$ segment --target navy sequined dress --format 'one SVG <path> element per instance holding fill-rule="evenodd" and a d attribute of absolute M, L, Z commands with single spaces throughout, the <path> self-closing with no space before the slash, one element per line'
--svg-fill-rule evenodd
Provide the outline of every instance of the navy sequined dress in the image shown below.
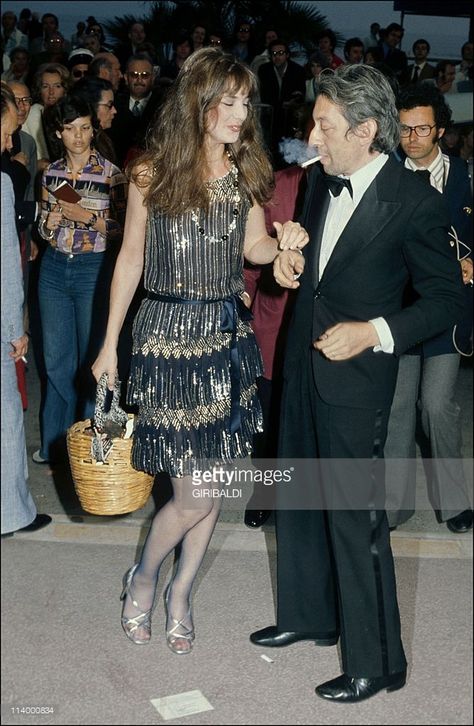
<path fill-rule="evenodd" d="M 148 295 L 143 301 L 134 322 L 132 361 L 127 398 L 129 404 L 139 406 L 132 451 L 132 466 L 150 473 L 166 472 L 175 477 L 186 476 L 208 464 L 226 463 L 251 454 L 253 434 L 262 429 L 261 409 L 256 394 L 256 378 L 262 374 L 261 356 L 240 298 L 243 288 L 243 239 L 251 202 L 240 199 L 236 167 L 232 168 L 227 175 L 208 184 L 211 204 L 208 212 L 190 211 L 176 217 L 155 212 L 148 215 L 145 252 L 144 282 Z"/>

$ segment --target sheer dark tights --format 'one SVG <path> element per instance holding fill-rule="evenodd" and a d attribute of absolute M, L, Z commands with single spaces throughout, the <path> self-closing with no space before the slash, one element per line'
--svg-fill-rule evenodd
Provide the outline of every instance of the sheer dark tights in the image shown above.
<path fill-rule="evenodd" d="M 127 596 L 123 612 L 124 617 L 134 617 L 153 606 L 160 567 L 168 554 L 181 542 L 181 552 L 177 568 L 168 597 L 169 616 L 177 620 L 183 620 L 183 625 L 188 628 L 192 627 L 189 612 L 191 591 L 195 578 L 205 554 L 218 518 L 220 507 L 220 498 L 212 499 L 193 499 L 191 495 L 193 484 L 190 476 L 182 478 L 172 478 L 173 496 L 154 517 L 143 549 L 139 565 L 134 573 L 132 585 L 133 598 L 139 607 L 139 611 L 133 604 L 131 598 Z M 137 638 L 148 639 L 151 634 L 144 628 L 138 628 L 135 634 Z M 173 624 L 168 621 L 167 630 Z"/>

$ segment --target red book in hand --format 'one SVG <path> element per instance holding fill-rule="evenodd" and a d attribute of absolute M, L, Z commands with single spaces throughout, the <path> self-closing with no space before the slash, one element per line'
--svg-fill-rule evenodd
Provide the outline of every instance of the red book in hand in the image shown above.
<path fill-rule="evenodd" d="M 55 190 L 50 190 L 53 195 L 60 201 L 63 201 L 71 203 L 77 203 L 83 198 L 75 190 L 67 181 L 63 181 Z"/>

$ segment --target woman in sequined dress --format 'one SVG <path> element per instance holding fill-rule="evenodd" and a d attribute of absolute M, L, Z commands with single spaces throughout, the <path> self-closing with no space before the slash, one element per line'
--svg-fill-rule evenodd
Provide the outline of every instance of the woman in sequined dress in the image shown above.
<path fill-rule="evenodd" d="M 248 67 L 216 48 L 205 48 L 194 53 L 184 65 L 149 136 L 148 149 L 132 168 L 124 240 L 116 265 L 112 286 L 109 321 L 104 346 L 92 369 L 97 381 L 105 371 L 112 388 L 117 368 L 117 341 L 124 318 L 143 271 L 147 294 L 134 321 L 132 363 L 127 399 L 139 408 L 131 461 L 138 470 L 169 473 L 174 496 L 155 516 L 139 562 L 124 577 L 122 625 L 127 636 L 136 644 L 146 644 L 151 638 L 151 616 L 160 566 L 167 555 L 181 542 L 181 553 L 176 572 L 166 591 L 166 636 L 169 647 L 177 654 L 190 653 L 195 636 L 190 607 L 191 589 L 218 518 L 220 498 L 194 498 L 193 472 L 205 470 L 208 475 L 216 466 L 250 454 L 253 434 L 261 428 L 261 413 L 256 394 L 255 380 L 261 373 L 261 359 L 243 302 L 243 257 L 258 265 L 272 262 L 277 255 L 306 245 L 308 234 L 296 223 L 276 224 L 276 239 L 267 235 L 262 205 L 270 198 L 273 180 L 272 169 L 261 143 L 252 102 L 257 93 L 256 78 Z"/>

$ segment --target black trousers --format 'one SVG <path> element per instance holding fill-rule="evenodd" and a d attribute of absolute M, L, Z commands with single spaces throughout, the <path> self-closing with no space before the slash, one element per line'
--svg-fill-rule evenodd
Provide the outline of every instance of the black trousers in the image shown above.
<path fill-rule="evenodd" d="M 318 501 L 325 503 L 315 508 L 290 509 L 287 502 L 279 502 L 276 516 L 278 589 L 277 622 L 279 630 L 316 632 L 328 636 L 340 632 L 344 673 L 354 677 L 377 677 L 405 670 L 406 662 L 401 639 L 394 569 L 387 518 L 383 509 L 384 493 L 380 472 L 389 411 L 329 406 L 321 399 L 314 385 L 310 353 L 298 372 L 284 384 L 279 453 L 285 459 L 309 459 L 317 472 L 314 481 L 297 482 L 297 487 L 321 487 Z"/>

